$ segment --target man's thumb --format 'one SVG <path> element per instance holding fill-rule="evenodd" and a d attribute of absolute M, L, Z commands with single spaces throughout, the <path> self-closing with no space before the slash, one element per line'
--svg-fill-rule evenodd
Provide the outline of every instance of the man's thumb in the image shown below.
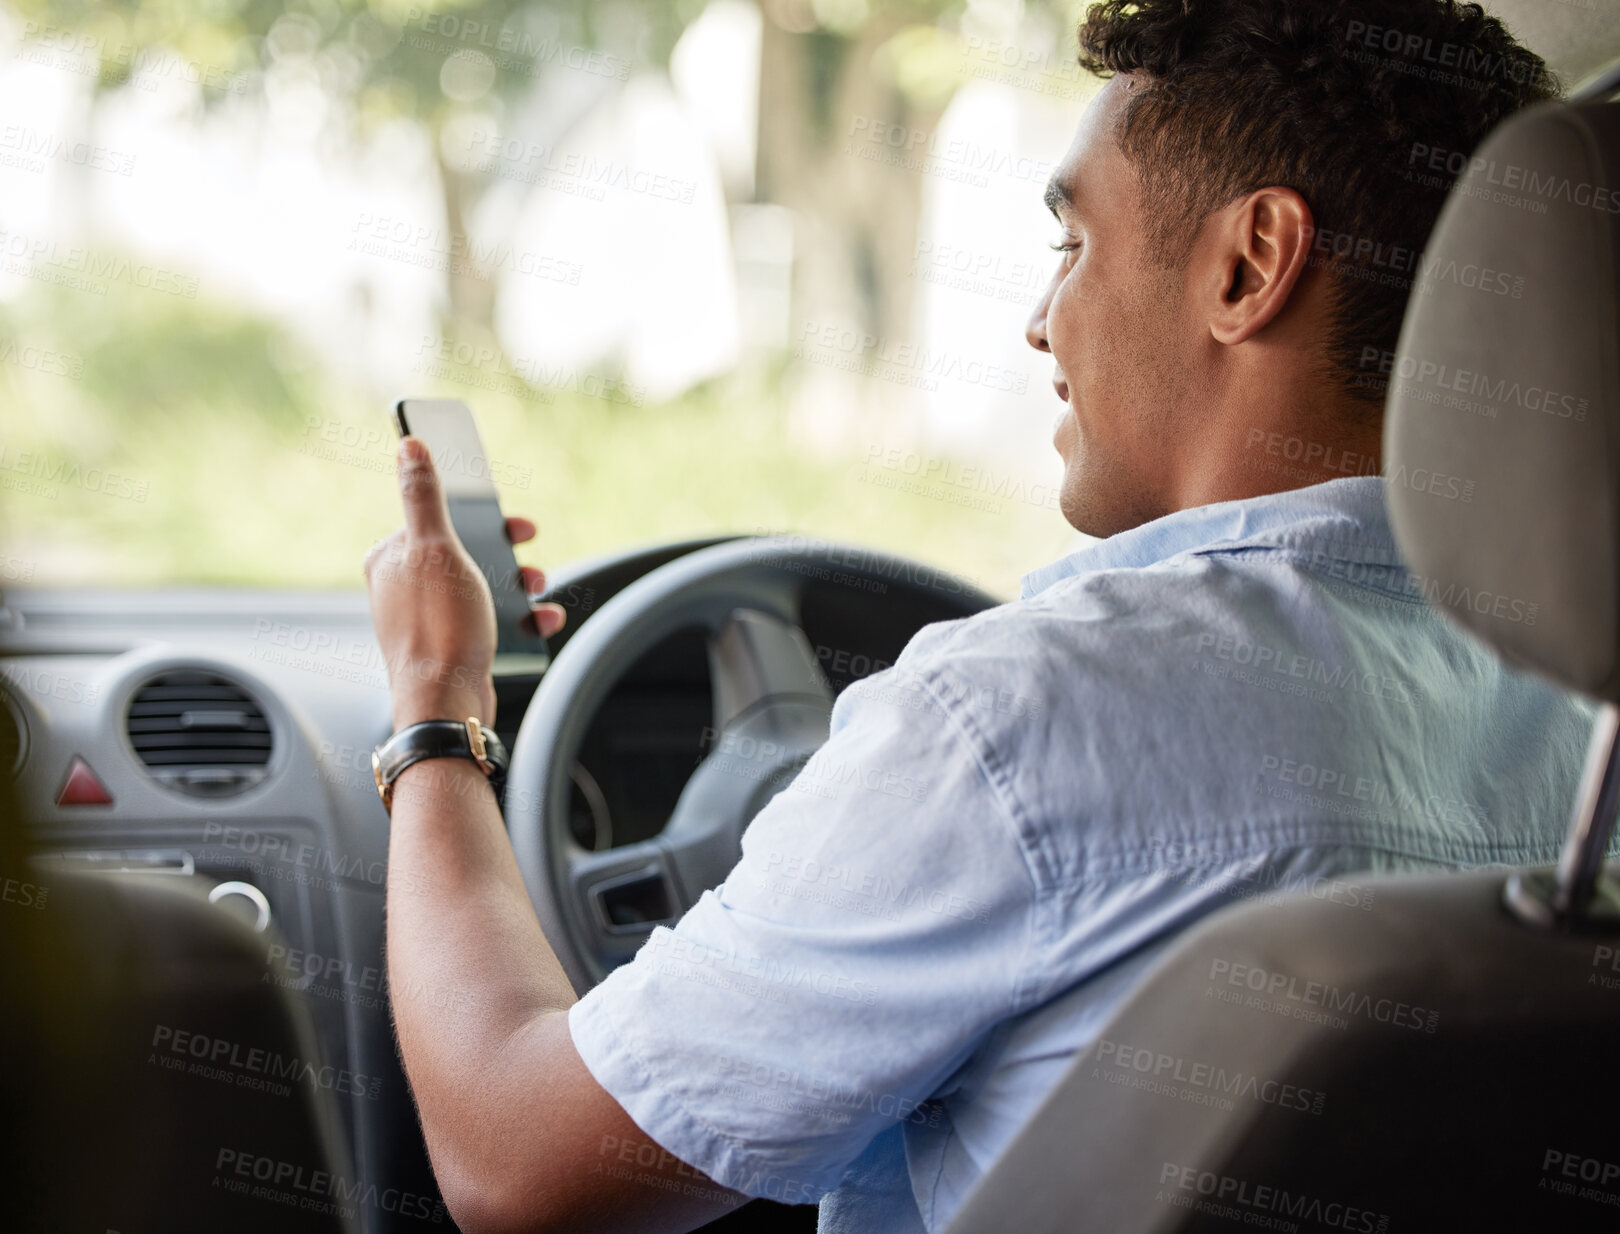
<path fill-rule="evenodd" d="M 418 438 L 407 436 L 402 439 L 398 455 L 398 473 L 407 531 L 413 537 L 445 533 L 449 528 L 447 507 L 431 456 L 425 444 Z"/>

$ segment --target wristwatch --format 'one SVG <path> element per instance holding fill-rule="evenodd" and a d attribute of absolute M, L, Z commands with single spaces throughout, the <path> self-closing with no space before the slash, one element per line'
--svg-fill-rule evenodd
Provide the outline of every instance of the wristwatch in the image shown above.
<path fill-rule="evenodd" d="M 489 778 L 498 804 L 503 801 L 508 759 L 507 749 L 495 732 L 480 723 L 477 717 L 469 716 L 465 721 L 435 720 L 412 724 L 398 731 L 371 752 L 375 784 L 385 808 L 391 815 L 391 799 L 395 780 L 406 768 L 419 761 L 437 757 L 459 757 L 473 760 Z"/>

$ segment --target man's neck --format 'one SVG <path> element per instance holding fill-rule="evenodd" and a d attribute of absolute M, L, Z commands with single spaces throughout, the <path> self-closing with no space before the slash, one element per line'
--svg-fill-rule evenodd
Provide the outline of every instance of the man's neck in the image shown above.
<path fill-rule="evenodd" d="M 1263 408 L 1212 420 L 1210 433 L 1178 477 L 1175 507 L 1184 508 L 1291 490 L 1344 478 L 1382 473 L 1382 412 L 1347 400 L 1324 405 Z"/>

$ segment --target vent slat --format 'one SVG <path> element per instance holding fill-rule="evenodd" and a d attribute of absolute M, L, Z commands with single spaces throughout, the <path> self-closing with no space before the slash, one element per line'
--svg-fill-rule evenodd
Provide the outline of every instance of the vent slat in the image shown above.
<path fill-rule="evenodd" d="M 144 687 L 140 693 L 140 698 L 147 702 L 165 702 L 175 700 L 200 701 L 246 701 L 249 697 L 242 689 L 228 685 L 207 686 L 199 684 L 178 686 L 172 685 L 160 685 Z"/>
<path fill-rule="evenodd" d="M 173 736 L 166 734 L 147 734 L 132 737 L 132 743 L 138 752 L 161 750 L 187 750 L 204 751 L 217 749 L 232 750 L 260 750 L 268 752 L 272 746 L 266 735 L 223 734 L 212 740 L 200 740 L 195 737 Z"/>
<path fill-rule="evenodd" d="M 209 734 L 209 732 L 229 732 L 233 729 L 206 729 L 206 727 L 190 727 L 190 729 L 181 729 L 178 716 L 130 716 L 130 732 L 188 732 L 188 734 Z M 249 716 L 240 730 L 247 732 L 268 732 L 272 729 L 262 716 Z"/>
<path fill-rule="evenodd" d="M 160 751 L 142 752 L 143 762 L 150 767 L 203 766 L 227 765 L 245 767 L 262 767 L 267 760 L 260 758 L 243 758 L 238 752 L 226 751 Z"/>
<path fill-rule="evenodd" d="M 199 670 L 180 670 L 158 676 L 140 688 L 131 701 L 125 727 L 135 752 L 158 779 L 177 791 L 198 796 L 218 796 L 241 791 L 262 781 L 274 746 L 268 719 L 252 695 L 238 684 L 217 674 Z"/>

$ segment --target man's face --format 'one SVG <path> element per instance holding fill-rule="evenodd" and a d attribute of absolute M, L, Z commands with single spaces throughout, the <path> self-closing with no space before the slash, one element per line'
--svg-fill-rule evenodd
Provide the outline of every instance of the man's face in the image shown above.
<path fill-rule="evenodd" d="M 1154 265 L 1135 171 L 1115 141 L 1115 124 L 1131 87 L 1129 77 L 1113 77 L 1086 110 L 1072 146 L 1053 177 L 1047 196 L 1059 224 L 1060 264 L 1026 328 L 1030 344 L 1055 358 L 1054 385 L 1065 406 L 1054 426 L 1054 443 L 1066 465 L 1059 500 L 1064 517 L 1077 529 L 1094 536 L 1109 536 L 1167 513 L 1174 478 L 1196 450 L 1196 399 L 1189 398 L 1188 361 L 1197 342 L 1197 324 L 1186 310 L 1185 277 Z"/>

